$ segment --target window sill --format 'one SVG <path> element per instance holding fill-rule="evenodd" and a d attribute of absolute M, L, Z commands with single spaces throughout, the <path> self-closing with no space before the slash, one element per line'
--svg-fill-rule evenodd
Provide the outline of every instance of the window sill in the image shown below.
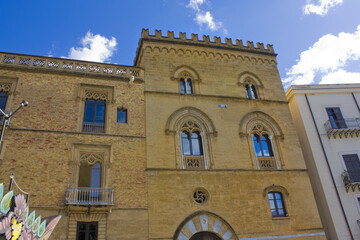
<path fill-rule="evenodd" d="M 272 220 L 290 220 L 289 216 L 285 216 L 287 217 L 272 217 Z"/>

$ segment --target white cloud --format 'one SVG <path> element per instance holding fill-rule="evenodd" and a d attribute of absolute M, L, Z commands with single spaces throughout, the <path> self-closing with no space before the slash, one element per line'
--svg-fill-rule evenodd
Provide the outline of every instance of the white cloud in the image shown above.
<path fill-rule="evenodd" d="M 222 22 L 218 21 L 215 21 L 210 11 L 206 11 L 206 12 L 200 9 L 200 7 L 204 2 L 205 4 L 206 0 L 190 0 L 187 6 L 187 7 L 192 9 L 196 11 L 196 16 L 194 20 L 195 20 L 197 24 L 201 27 L 204 25 L 209 29 L 212 31 L 215 31 L 221 28 L 222 26 Z M 224 31 L 228 32 L 226 30 L 226 29 Z"/>
<path fill-rule="evenodd" d="M 336 72 L 331 73 L 323 77 L 320 83 L 321 84 L 333 84 L 352 83 L 360 83 L 360 72 L 348 72 L 342 69 L 341 69 Z"/>
<path fill-rule="evenodd" d="M 222 23 L 220 22 L 215 22 L 213 18 L 213 17 L 209 11 L 208 11 L 204 13 L 200 12 L 197 13 L 195 18 L 197 23 L 201 26 L 204 24 L 212 31 L 218 30 L 222 25 Z"/>
<path fill-rule="evenodd" d="M 99 62 L 103 62 L 109 59 L 113 54 L 116 49 L 117 43 L 115 37 L 107 38 L 98 34 L 94 35 L 89 30 L 85 36 L 81 40 L 82 47 L 77 48 L 71 47 L 68 58 L 74 59 L 92 61 Z"/>
<path fill-rule="evenodd" d="M 306 15 L 313 14 L 311 13 L 316 14 L 322 16 L 326 15 L 328 13 L 329 9 L 334 7 L 343 3 L 343 0 L 318 0 L 318 5 L 312 4 L 314 3 L 309 3 L 304 6 L 303 10 Z"/>
<path fill-rule="evenodd" d="M 330 34 L 325 35 L 319 39 L 316 43 L 307 50 L 300 54 L 300 58 L 295 65 L 291 67 L 287 73 L 287 77 L 283 81 L 284 85 L 297 84 L 310 84 L 315 82 L 315 78 L 319 79 L 324 78 L 320 83 L 330 82 L 330 81 L 334 82 L 341 77 L 349 77 L 349 80 L 340 80 L 339 84 L 346 81 L 353 81 L 357 75 L 357 73 L 349 73 L 344 70 L 344 67 L 351 61 L 356 61 L 360 59 L 360 24 L 354 33 L 350 33 L 340 32 L 337 36 Z"/>
<path fill-rule="evenodd" d="M 191 8 L 197 11 L 201 11 L 200 10 L 199 6 L 203 4 L 206 1 L 204 0 L 190 0 L 187 6 L 189 8 Z"/>

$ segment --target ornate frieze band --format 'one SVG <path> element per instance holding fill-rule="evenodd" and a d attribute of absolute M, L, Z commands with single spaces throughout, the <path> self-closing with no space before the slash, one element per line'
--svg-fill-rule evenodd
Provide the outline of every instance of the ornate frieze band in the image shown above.
<path fill-rule="evenodd" d="M 55 58 L 39 56 L 28 55 L 0 52 L 0 66 L 9 67 L 17 67 L 36 70 L 47 70 L 63 72 L 86 74 L 98 75 L 115 77 L 122 78 L 130 78 L 134 77 L 134 80 L 140 80 L 142 81 L 144 77 L 144 73 L 143 69 L 136 67 L 132 67 L 120 65 L 99 63 L 91 62 L 80 61 L 68 59 Z"/>

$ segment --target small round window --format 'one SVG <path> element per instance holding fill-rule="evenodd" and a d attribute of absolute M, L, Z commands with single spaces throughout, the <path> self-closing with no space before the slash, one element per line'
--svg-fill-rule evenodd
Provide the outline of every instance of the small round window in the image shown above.
<path fill-rule="evenodd" d="M 201 204 L 205 203 L 209 199 L 209 195 L 207 191 L 205 189 L 201 188 L 197 188 L 197 190 L 196 188 L 193 194 L 193 198 L 196 203 Z"/>

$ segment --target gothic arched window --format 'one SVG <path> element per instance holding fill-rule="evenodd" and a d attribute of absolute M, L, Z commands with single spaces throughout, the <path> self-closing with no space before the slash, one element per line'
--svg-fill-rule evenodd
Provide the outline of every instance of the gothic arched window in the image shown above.
<path fill-rule="evenodd" d="M 245 85 L 246 95 L 248 99 L 256 99 L 258 98 L 256 89 L 255 85 L 251 84 L 247 84 Z"/>
<path fill-rule="evenodd" d="M 181 134 L 182 150 L 182 154 L 184 155 L 199 156 L 203 155 L 202 140 L 201 136 L 199 132 L 194 132 L 190 133 L 186 131 L 183 131 Z"/>
<path fill-rule="evenodd" d="M 192 82 L 190 78 L 181 78 L 180 81 L 180 93 L 183 94 L 193 94 L 192 86 Z"/>
<path fill-rule="evenodd" d="M 274 155 L 273 153 L 271 140 L 269 136 L 270 135 L 265 134 L 261 136 L 257 134 L 254 134 L 253 137 L 253 142 L 256 155 L 256 156 L 263 157 L 273 157 Z"/>

